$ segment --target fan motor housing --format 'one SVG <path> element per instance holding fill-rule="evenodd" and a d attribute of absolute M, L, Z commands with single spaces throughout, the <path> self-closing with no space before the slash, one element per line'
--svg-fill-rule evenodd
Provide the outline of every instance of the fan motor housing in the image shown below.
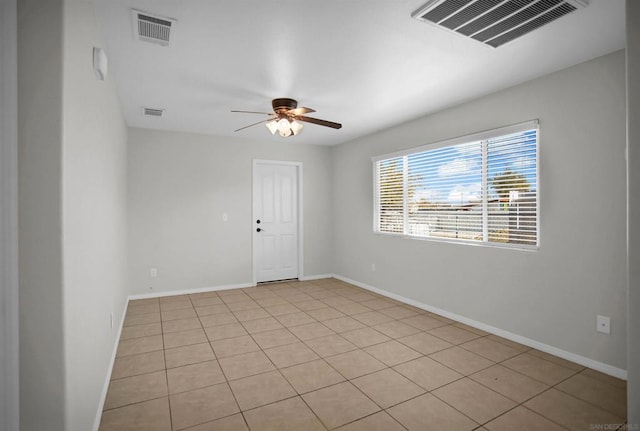
<path fill-rule="evenodd" d="M 297 108 L 297 101 L 293 99 L 287 98 L 278 98 L 272 100 L 272 105 L 274 112 L 276 112 L 284 110 L 289 110 Z"/>

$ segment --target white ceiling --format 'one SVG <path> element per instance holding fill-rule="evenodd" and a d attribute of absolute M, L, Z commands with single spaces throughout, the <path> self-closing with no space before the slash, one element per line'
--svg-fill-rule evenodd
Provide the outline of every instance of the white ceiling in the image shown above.
<path fill-rule="evenodd" d="M 302 143 L 331 145 L 341 143 L 623 48 L 624 44 L 624 0 L 591 0 L 590 5 L 497 49 L 412 19 L 411 14 L 426 0 L 95 0 L 97 13 L 106 41 L 109 70 L 115 77 L 127 122 L 130 126 L 277 141 L 287 139 Z M 317 111 L 309 116 L 343 123 L 343 128 L 338 130 L 307 124 L 299 136 L 288 138 L 272 136 L 262 124 L 236 133 L 235 129 L 262 119 L 259 115 L 231 113 L 231 109 L 270 112 L 271 98 L 290 97 Z M 134 40 L 131 7 L 152 14 L 177 19 L 173 46 L 163 47 Z M 141 106 L 166 108 L 164 118 L 144 118 L 141 112 Z"/>

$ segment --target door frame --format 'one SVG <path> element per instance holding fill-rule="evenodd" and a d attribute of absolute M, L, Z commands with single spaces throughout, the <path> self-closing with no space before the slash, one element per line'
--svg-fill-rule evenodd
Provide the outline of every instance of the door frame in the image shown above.
<path fill-rule="evenodd" d="M 18 279 L 18 241 L 17 234 L 18 200 L 17 194 L 18 188 L 17 130 L 18 126 L 17 109 L 17 0 L 8 0 L 0 2 L 0 69 L 2 73 L 0 80 L 0 264 L 0 303 L 5 304 L 4 310 L 0 310 L 0 356 L 4 359 L 0 361 L 0 429 L 15 431 L 19 429 L 19 302 Z"/>
<path fill-rule="evenodd" d="M 297 194 L 297 214 L 298 218 L 297 227 L 297 246 L 298 250 L 297 255 L 297 278 L 302 281 L 303 275 L 303 261 L 304 251 L 303 230 L 303 162 L 284 161 L 257 159 L 253 159 L 252 168 L 251 184 L 252 192 L 251 229 L 252 239 L 252 285 L 257 286 L 257 237 L 254 231 L 254 221 L 257 217 L 255 207 L 256 191 L 254 185 L 256 166 L 261 165 L 296 166 Z"/>

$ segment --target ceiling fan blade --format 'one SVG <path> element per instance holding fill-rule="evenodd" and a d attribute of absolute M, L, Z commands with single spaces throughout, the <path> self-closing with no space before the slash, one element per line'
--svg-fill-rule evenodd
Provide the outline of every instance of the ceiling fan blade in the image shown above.
<path fill-rule="evenodd" d="M 298 108 L 292 109 L 288 111 L 290 114 L 298 116 L 300 115 L 304 115 L 304 114 L 316 112 L 315 110 L 310 108 L 305 107 L 302 107 Z"/>
<path fill-rule="evenodd" d="M 297 116 L 296 119 L 300 121 L 305 122 L 311 123 L 336 129 L 340 129 L 342 126 L 342 124 L 328 121 L 309 117 L 303 116 Z"/>
<path fill-rule="evenodd" d="M 265 120 L 262 120 L 258 122 L 245 126 L 236 130 L 233 131 L 236 132 L 237 132 L 260 124 L 265 123 L 275 118 L 276 117 L 272 117 Z"/>
<path fill-rule="evenodd" d="M 244 113 L 257 114 L 270 115 L 274 115 L 274 113 L 273 112 L 269 113 L 252 111 L 236 110 L 231 110 L 232 113 Z"/>

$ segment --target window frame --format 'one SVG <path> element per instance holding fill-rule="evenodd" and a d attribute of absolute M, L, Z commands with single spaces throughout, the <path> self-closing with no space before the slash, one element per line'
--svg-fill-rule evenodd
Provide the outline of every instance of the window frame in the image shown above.
<path fill-rule="evenodd" d="M 371 157 L 373 172 L 373 233 L 379 235 L 439 242 L 525 251 L 536 251 L 540 249 L 541 237 L 540 193 L 541 189 L 540 172 L 540 123 L 538 119 L 452 138 L 398 151 Z M 452 146 L 480 141 L 485 141 L 506 135 L 524 132 L 529 130 L 536 130 L 535 158 L 536 164 L 536 244 L 518 244 L 489 241 L 487 232 L 489 212 L 488 207 L 488 200 L 483 196 L 487 193 L 488 179 L 486 174 L 482 174 L 482 201 L 483 237 L 481 241 L 462 239 L 412 235 L 407 232 L 408 207 L 407 166 L 405 156 Z M 378 161 L 403 157 L 403 233 L 393 232 L 385 232 L 380 230 L 380 199 Z M 482 169 L 486 168 L 488 155 L 486 142 L 482 144 Z"/>

